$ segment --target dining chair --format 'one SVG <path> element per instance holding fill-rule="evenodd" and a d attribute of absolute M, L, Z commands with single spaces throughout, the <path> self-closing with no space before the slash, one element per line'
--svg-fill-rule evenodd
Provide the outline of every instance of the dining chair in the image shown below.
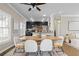
<path fill-rule="evenodd" d="M 64 38 L 63 36 L 57 36 L 62 39 L 54 41 L 54 48 L 61 48 L 62 52 L 64 52 L 63 48 Z M 56 52 L 58 52 L 57 50 Z"/>
<path fill-rule="evenodd" d="M 26 54 L 29 53 L 27 54 L 32 53 L 36 53 L 34 54 L 38 55 L 38 49 L 37 42 L 33 40 L 27 40 L 25 43 L 25 52 Z"/>
<path fill-rule="evenodd" d="M 14 53 L 17 52 L 24 52 L 24 46 L 22 41 L 17 37 L 14 38 L 14 42 L 15 48 Z"/>
<path fill-rule="evenodd" d="M 52 43 L 53 44 L 52 40 L 48 39 L 44 39 L 41 41 L 40 48 L 40 53 L 42 56 L 43 52 L 48 52 L 50 55 L 51 56 L 53 55 L 51 53 L 53 49 Z"/>

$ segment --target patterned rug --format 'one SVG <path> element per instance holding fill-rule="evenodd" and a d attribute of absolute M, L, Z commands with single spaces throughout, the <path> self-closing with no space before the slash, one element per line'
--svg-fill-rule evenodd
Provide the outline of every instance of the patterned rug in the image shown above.
<path fill-rule="evenodd" d="M 22 53 L 14 53 L 14 50 L 16 49 L 13 49 L 11 50 L 3 56 L 36 56 L 36 54 L 34 53 L 28 53 L 30 54 Z M 51 52 L 52 57 L 53 56 L 66 56 L 68 55 L 64 53 L 60 50 L 62 49 L 56 48 Z M 37 56 L 51 56 L 50 55 L 48 52 L 43 52 L 42 55 L 41 55 L 39 52 Z"/>

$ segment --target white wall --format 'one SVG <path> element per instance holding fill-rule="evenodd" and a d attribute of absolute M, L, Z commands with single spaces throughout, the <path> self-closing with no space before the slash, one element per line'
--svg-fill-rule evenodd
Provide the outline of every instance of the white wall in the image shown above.
<path fill-rule="evenodd" d="M 2 51 L 6 48 L 4 47 L 9 47 L 7 46 L 13 43 L 12 38 L 12 33 L 11 35 L 12 31 L 12 20 L 10 19 L 12 19 L 10 14 L 7 13 L 1 10 L 0 11 L 0 16 L 6 16 L 9 21 L 8 23 L 9 25 L 8 29 L 9 27 L 9 35 L 8 39 L 2 40 L 0 40 L 0 52 L 2 49 Z M 2 18 L 2 20 L 3 20 L 3 19 Z M 4 20 L 5 20 L 5 19 L 4 18 Z"/>
<path fill-rule="evenodd" d="M 50 32 L 54 32 L 54 15 L 51 15 L 49 21 L 49 30 Z"/>
<path fill-rule="evenodd" d="M 28 20 L 20 20 L 20 36 L 25 35 L 26 27 L 26 21 Z"/>
<path fill-rule="evenodd" d="M 69 30 L 68 26 L 68 22 L 71 21 L 79 21 L 79 16 L 77 15 L 68 15 L 70 16 L 66 15 L 65 16 L 61 16 L 61 32 L 60 30 L 61 34 L 61 35 L 65 35 L 65 34 L 73 32 L 74 33 L 79 33 L 79 31 L 73 31 Z M 78 27 L 79 25 L 75 25 Z"/>
<path fill-rule="evenodd" d="M 13 10 L 9 5 L 5 3 L 1 3 L 0 6 L 0 10 L 1 10 L 11 15 L 11 26 L 10 24 L 11 28 L 11 37 L 10 35 L 11 40 L 9 41 L 5 41 L 3 45 L 0 41 L 1 45 L 0 46 L 0 54 L 2 50 L 4 50 L 13 44 L 13 36 L 15 35 L 14 32 L 14 23 L 13 23 L 15 19 L 16 21 L 15 20 L 16 24 L 19 20 L 23 20 L 24 18 L 20 16 L 20 15 L 16 13 L 17 12 Z M 16 27 L 15 26 L 15 28 L 16 28 Z"/>

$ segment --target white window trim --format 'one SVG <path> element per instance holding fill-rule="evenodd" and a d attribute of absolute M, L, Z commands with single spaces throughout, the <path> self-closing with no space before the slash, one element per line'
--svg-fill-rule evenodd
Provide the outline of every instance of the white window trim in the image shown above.
<path fill-rule="evenodd" d="M 7 27 L 0 27 L 0 28 L 5 29 L 3 28 L 8 28 L 9 29 L 8 32 L 9 30 L 8 35 L 8 39 L 4 40 L 0 40 L 0 44 L 2 44 L 4 42 L 10 41 L 11 39 L 11 15 L 9 15 L 9 14 L 2 11 L 0 11 L 0 13 L 2 13 L 2 15 L 0 15 L 1 16 L 5 16 L 8 17 L 9 21 L 8 22 L 9 26 Z M 4 14 L 5 15 L 3 15 L 3 14 Z"/>

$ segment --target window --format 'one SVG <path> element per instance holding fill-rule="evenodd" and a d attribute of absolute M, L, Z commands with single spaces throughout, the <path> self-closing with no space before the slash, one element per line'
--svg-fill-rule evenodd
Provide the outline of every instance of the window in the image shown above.
<path fill-rule="evenodd" d="M 25 35 L 25 29 L 26 31 L 25 27 L 26 28 L 25 22 L 20 22 L 20 35 Z"/>
<path fill-rule="evenodd" d="M 0 42 L 2 40 L 9 39 L 9 18 L 6 16 L 0 16 Z"/>

